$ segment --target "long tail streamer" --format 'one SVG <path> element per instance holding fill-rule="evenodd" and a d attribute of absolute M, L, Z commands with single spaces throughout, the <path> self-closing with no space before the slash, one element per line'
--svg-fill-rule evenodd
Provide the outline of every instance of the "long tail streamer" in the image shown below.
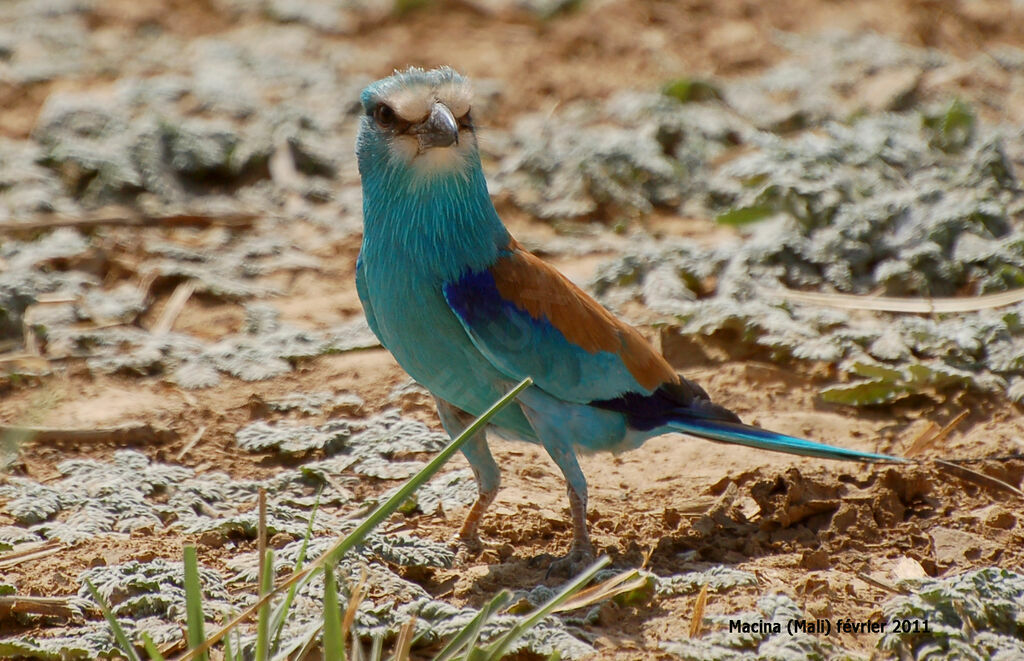
<path fill-rule="evenodd" d="M 678 431 L 710 440 L 799 455 L 850 461 L 907 463 L 907 459 L 888 455 L 854 450 L 819 443 L 740 423 L 707 419 L 673 420 L 669 425 Z"/>

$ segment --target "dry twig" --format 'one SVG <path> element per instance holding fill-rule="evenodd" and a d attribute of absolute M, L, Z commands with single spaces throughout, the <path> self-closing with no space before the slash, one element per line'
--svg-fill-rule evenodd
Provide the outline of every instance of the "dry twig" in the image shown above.
<path fill-rule="evenodd" d="M 165 334 L 171 330 L 178 316 L 179 316 L 187 302 L 194 292 L 196 288 L 195 282 L 191 280 L 186 280 L 178 285 L 163 309 L 160 317 L 151 330 L 151 334 L 158 335 Z"/>
<path fill-rule="evenodd" d="M 194 435 L 179 452 L 176 456 L 176 461 L 181 461 L 185 455 L 195 447 L 202 438 L 207 428 L 205 425 L 200 427 Z"/>
<path fill-rule="evenodd" d="M 0 597 L 0 621 L 7 620 L 18 614 L 25 614 L 62 617 L 69 619 L 80 619 L 83 613 L 73 606 L 67 597 L 46 597 L 15 595 L 8 595 Z"/>
<path fill-rule="evenodd" d="M 552 613 L 566 612 L 589 606 L 618 595 L 644 588 L 652 578 L 648 575 L 644 575 L 636 570 L 623 572 L 600 583 L 582 590 L 554 609 Z"/>
<path fill-rule="evenodd" d="M 702 629 L 703 620 L 708 594 L 708 583 L 704 583 L 696 599 L 689 629 L 689 635 L 690 639 L 699 637 Z"/>
<path fill-rule="evenodd" d="M 911 594 L 908 590 L 899 587 L 883 579 L 873 577 L 865 572 L 858 572 L 857 575 L 860 579 L 876 587 L 895 594 L 904 595 Z"/>
<path fill-rule="evenodd" d="M 415 635 L 415 628 L 416 618 L 415 615 L 404 623 L 399 632 L 393 656 L 394 659 L 404 661 L 410 658 L 410 651 Z"/>
<path fill-rule="evenodd" d="M 937 466 L 958 477 L 964 480 L 981 486 L 1011 493 L 1024 500 L 1024 492 L 1012 485 L 999 479 L 950 461 L 936 459 L 934 461 Z"/>
<path fill-rule="evenodd" d="M 918 436 L 904 453 L 905 458 L 915 456 L 945 439 L 954 428 L 968 416 L 969 411 L 965 409 L 946 425 L 940 429 L 935 424 L 931 422 L 922 434 Z"/>
<path fill-rule="evenodd" d="M 352 593 L 342 622 L 342 641 L 347 640 L 349 633 L 351 630 L 359 607 L 368 592 L 368 575 L 365 565 L 361 570 L 360 579 Z"/>
<path fill-rule="evenodd" d="M 931 445 L 943 441 L 951 432 L 958 425 L 969 415 L 969 410 L 965 409 L 946 425 L 936 434 L 935 438 L 930 440 L 929 445 Z"/>
<path fill-rule="evenodd" d="M 1024 301 L 1024 288 L 993 294 L 969 297 L 930 298 L 889 297 L 866 295 L 854 295 L 830 293 L 806 292 L 780 288 L 763 290 L 763 293 L 802 303 L 844 309 L 929 314 L 944 313 L 970 312 L 1010 305 Z"/>
<path fill-rule="evenodd" d="M 247 228 L 252 226 L 257 217 L 255 214 L 246 214 L 242 213 L 215 215 L 187 214 L 175 214 L 163 216 L 147 216 L 128 211 L 117 213 L 77 218 L 51 216 L 29 221 L 16 221 L 0 222 L 0 234 L 15 233 L 29 233 L 44 230 L 68 227 L 87 229 L 103 226 L 150 227 L 220 226 L 234 228 Z"/>
<path fill-rule="evenodd" d="M 63 544 L 57 540 L 50 540 L 43 542 L 31 543 L 19 545 L 11 552 L 0 556 L 0 570 L 6 570 L 14 567 L 22 563 L 43 558 L 57 553 L 63 548 Z"/>
<path fill-rule="evenodd" d="M 174 432 L 167 429 L 156 428 L 148 423 L 129 422 L 115 427 L 88 429 L 58 428 L 8 425 L 0 425 L 0 436 L 10 434 L 24 437 L 31 441 L 46 443 L 98 443 L 107 442 L 127 444 L 132 443 L 150 443 L 166 440 L 174 436 Z"/>
<path fill-rule="evenodd" d="M 13 354 L 0 355 L 0 365 L 13 364 L 16 369 L 45 369 L 49 367 L 49 360 L 41 356 L 29 353 L 11 353 Z"/>

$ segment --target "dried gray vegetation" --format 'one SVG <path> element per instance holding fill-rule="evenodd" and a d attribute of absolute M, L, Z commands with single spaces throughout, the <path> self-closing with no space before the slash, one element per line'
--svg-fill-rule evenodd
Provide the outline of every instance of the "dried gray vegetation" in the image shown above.
<path fill-rule="evenodd" d="M 825 390 L 826 399 L 853 404 L 878 404 L 911 394 L 970 388 L 1024 400 L 1024 304 L 971 314 L 916 316 L 850 314 L 783 301 L 765 287 L 908 296 L 976 295 L 1024 286 L 1024 140 L 1021 126 L 990 125 L 938 88 L 922 89 L 923 76 L 946 67 L 990 67 L 991 60 L 960 62 L 871 35 L 837 34 L 783 39 L 792 56 L 778 67 L 748 79 L 712 82 L 707 101 L 689 102 L 690 83 L 668 87 L 669 94 L 630 91 L 603 102 L 575 104 L 549 116 L 529 116 L 487 142 L 495 192 L 530 214 L 559 224 L 598 217 L 635 234 L 635 247 L 603 267 L 592 289 L 613 307 L 635 300 L 684 333 L 726 333 L 781 360 L 829 361 L 854 382 Z M 87 0 L 21 0 L 0 6 L 0 51 L 6 79 L 15 85 L 117 72 L 117 82 L 103 91 L 57 92 L 49 97 L 28 140 L 0 139 L 0 223 L 29 223 L 39 213 L 79 219 L 100 205 L 123 204 L 150 215 L 260 213 L 250 230 L 209 235 L 201 246 L 153 238 L 141 246 L 139 280 L 195 283 L 200 296 L 246 303 L 246 328 L 211 342 L 185 333 L 152 333 L 136 325 L 149 293 L 123 283 L 108 285 L 97 265 L 106 259 L 102 233 L 63 228 L 0 241 L 0 341 L 36 338 L 55 371 L 63 358 L 83 358 L 94 372 L 161 376 L 187 389 L 213 386 L 225 375 L 251 381 L 288 373 L 298 361 L 377 344 L 361 318 L 322 332 L 289 327 L 264 301 L 276 293 L 264 275 L 319 269 L 319 261 L 279 231 L 289 222 L 310 221 L 331 237 L 358 231 L 358 183 L 349 158 L 356 95 L 369 76 L 343 76 L 336 60 L 350 55 L 309 41 L 310 33 L 349 33 L 388 14 L 392 3 L 351 1 L 214 0 L 217 6 L 238 16 L 264 15 L 278 24 L 184 43 L 167 33 L 134 43 L 132 57 L 90 39 Z M 152 461 L 138 451 L 120 450 L 109 461 L 65 460 L 54 482 L 6 477 L 0 495 L 18 525 L 0 529 L 0 549 L 48 538 L 71 542 L 165 526 L 230 542 L 256 536 L 255 497 L 261 486 L 269 492 L 268 532 L 293 538 L 277 555 L 278 568 L 293 567 L 314 501 L 359 511 L 352 489 L 360 479 L 395 480 L 408 476 L 445 438 L 392 411 L 374 418 L 338 417 L 318 426 L 257 421 L 238 430 L 237 443 L 244 451 L 274 453 L 300 462 L 265 481 L 245 480 Z M 1024 655 L 1021 575 L 984 569 L 967 575 L 913 585 L 914 595 L 889 602 L 887 614 L 942 622 L 932 637 L 882 638 L 883 650 L 1001 656 Z M 453 557 L 446 546 L 410 535 L 375 535 L 340 568 L 353 581 L 365 567 L 377 594 L 361 605 L 356 622 L 362 632 L 392 634 L 412 614 L 429 644 L 457 630 L 477 613 L 433 598 L 397 568 L 449 566 Z M 146 629 L 158 644 L 178 638 L 183 601 L 181 564 L 158 559 L 89 569 L 75 580 L 92 579 L 130 632 Z M 844 651 L 811 636 L 734 636 L 717 629 L 700 640 L 666 642 L 663 650 L 689 659 L 843 657 Z M 96 658 L 115 648 L 105 622 L 88 621 L 48 628 L 45 636 L 0 639 L 0 656 Z M 655 209 L 711 217 L 748 227 L 744 239 L 709 248 L 646 237 L 630 223 Z M 594 611 L 549 618 L 520 642 L 523 650 L 580 659 L 593 652 L 586 630 L 598 617 Z M 655 579 L 658 599 L 753 584 L 752 574 L 717 567 Z M 204 569 L 205 600 L 213 609 L 238 610 L 248 600 L 229 586 L 255 580 L 255 554 L 238 554 L 229 577 Z M 464 506 L 475 494 L 468 470 L 435 478 L 409 506 L 428 513 Z M 361 400 L 324 393 L 297 393 L 269 405 L 275 412 L 359 409 Z M 300 594 L 285 636 L 301 636 L 321 613 L 322 583 L 312 582 Z M 804 615 L 788 597 L 771 594 L 739 619 L 779 621 Z M 312 557 L 353 522 L 321 511 L 313 523 Z M 601 250 L 607 240 L 583 236 L 546 245 L 548 252 Z M 1024 54 L 1006 49 L 996 55 L 997 65 L 1024 74 Z M 544 16 L 571 2 L 510 2 Z M 494 620 L 484 637 L 513 626 L 515 615 Z M 543 586 L 516 596 L 537 604 L 547 595 Z M 14 363 L 6 379 L 39 375 Z M 739 144 L 743 155 L 722 161 Z"/>

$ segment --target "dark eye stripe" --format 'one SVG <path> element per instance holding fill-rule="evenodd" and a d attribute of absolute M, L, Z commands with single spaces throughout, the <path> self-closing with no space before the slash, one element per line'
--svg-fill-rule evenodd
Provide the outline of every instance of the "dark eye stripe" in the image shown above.
<path fill-rule="evenodd" d="M 378 102 L 377 104 L 366 110 L 366 115 L 372 118 L 382 128 L 390 130 L 396 133 L 405 133 L 415 122 L 409 121 L 398 115 L 391 106 L 383 102 Z M 459 127 L 472 130 L 474 128 L 473 121 L 470 110 L 467 110 L 462 116 L 457 118 Z"/>

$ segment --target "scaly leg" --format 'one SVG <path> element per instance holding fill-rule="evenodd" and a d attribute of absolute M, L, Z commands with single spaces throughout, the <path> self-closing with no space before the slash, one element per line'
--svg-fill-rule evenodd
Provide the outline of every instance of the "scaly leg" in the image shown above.
<path fill-rule="evenodd" d="M 595 550 L 589 535 L 586 517 L 587 507 L 587 483 L 578 462 L 572 443 L 565 438 L 568 429 L 573 429 L 565 418 L 532 407 L 523 401 L 521 405 L 523 411 L 549 455 L 561 471 L 566 482 L 573 530 L 573 542 L 569 553 L 564 557 L 555 559 L 549 567 L 548 573 L 574 575 L 591 563 L 595 556 Z M 534 401 L 542 406 L 547 403 L 543 398 Z"/>
<path fill-rule="evenodd" d="M 471 551 L 479 551 L 482 547 L 478 532 L 481 517 L 496 497 L 500 483 L 500 473 L 487 444 L 485 432 L 482 430 L 476 434 L 462 447 L 462 451 L 469 462 L 478 486 L 478 496 L 466 517 L 458 535 L 459 542 Z M 452 438 L 456 437 L 476 419 L 471 415 L 444 400 L 435 397 L 440 419 L 445 429 Z"/>
<path fill-rule="evenodd" d="M 574 451 L 564 446 L 546 443 L 545 447 L 551 457 L 561 470 L 566 481 L 573 529 L 573 542 L 570 552 L 565 556 L 553 561 L 547 573 L 552 574 L 574 575 L 594 561 L 595 551 L 589 535 L 586 517 L 587 507 L 587 484 Z"/>

